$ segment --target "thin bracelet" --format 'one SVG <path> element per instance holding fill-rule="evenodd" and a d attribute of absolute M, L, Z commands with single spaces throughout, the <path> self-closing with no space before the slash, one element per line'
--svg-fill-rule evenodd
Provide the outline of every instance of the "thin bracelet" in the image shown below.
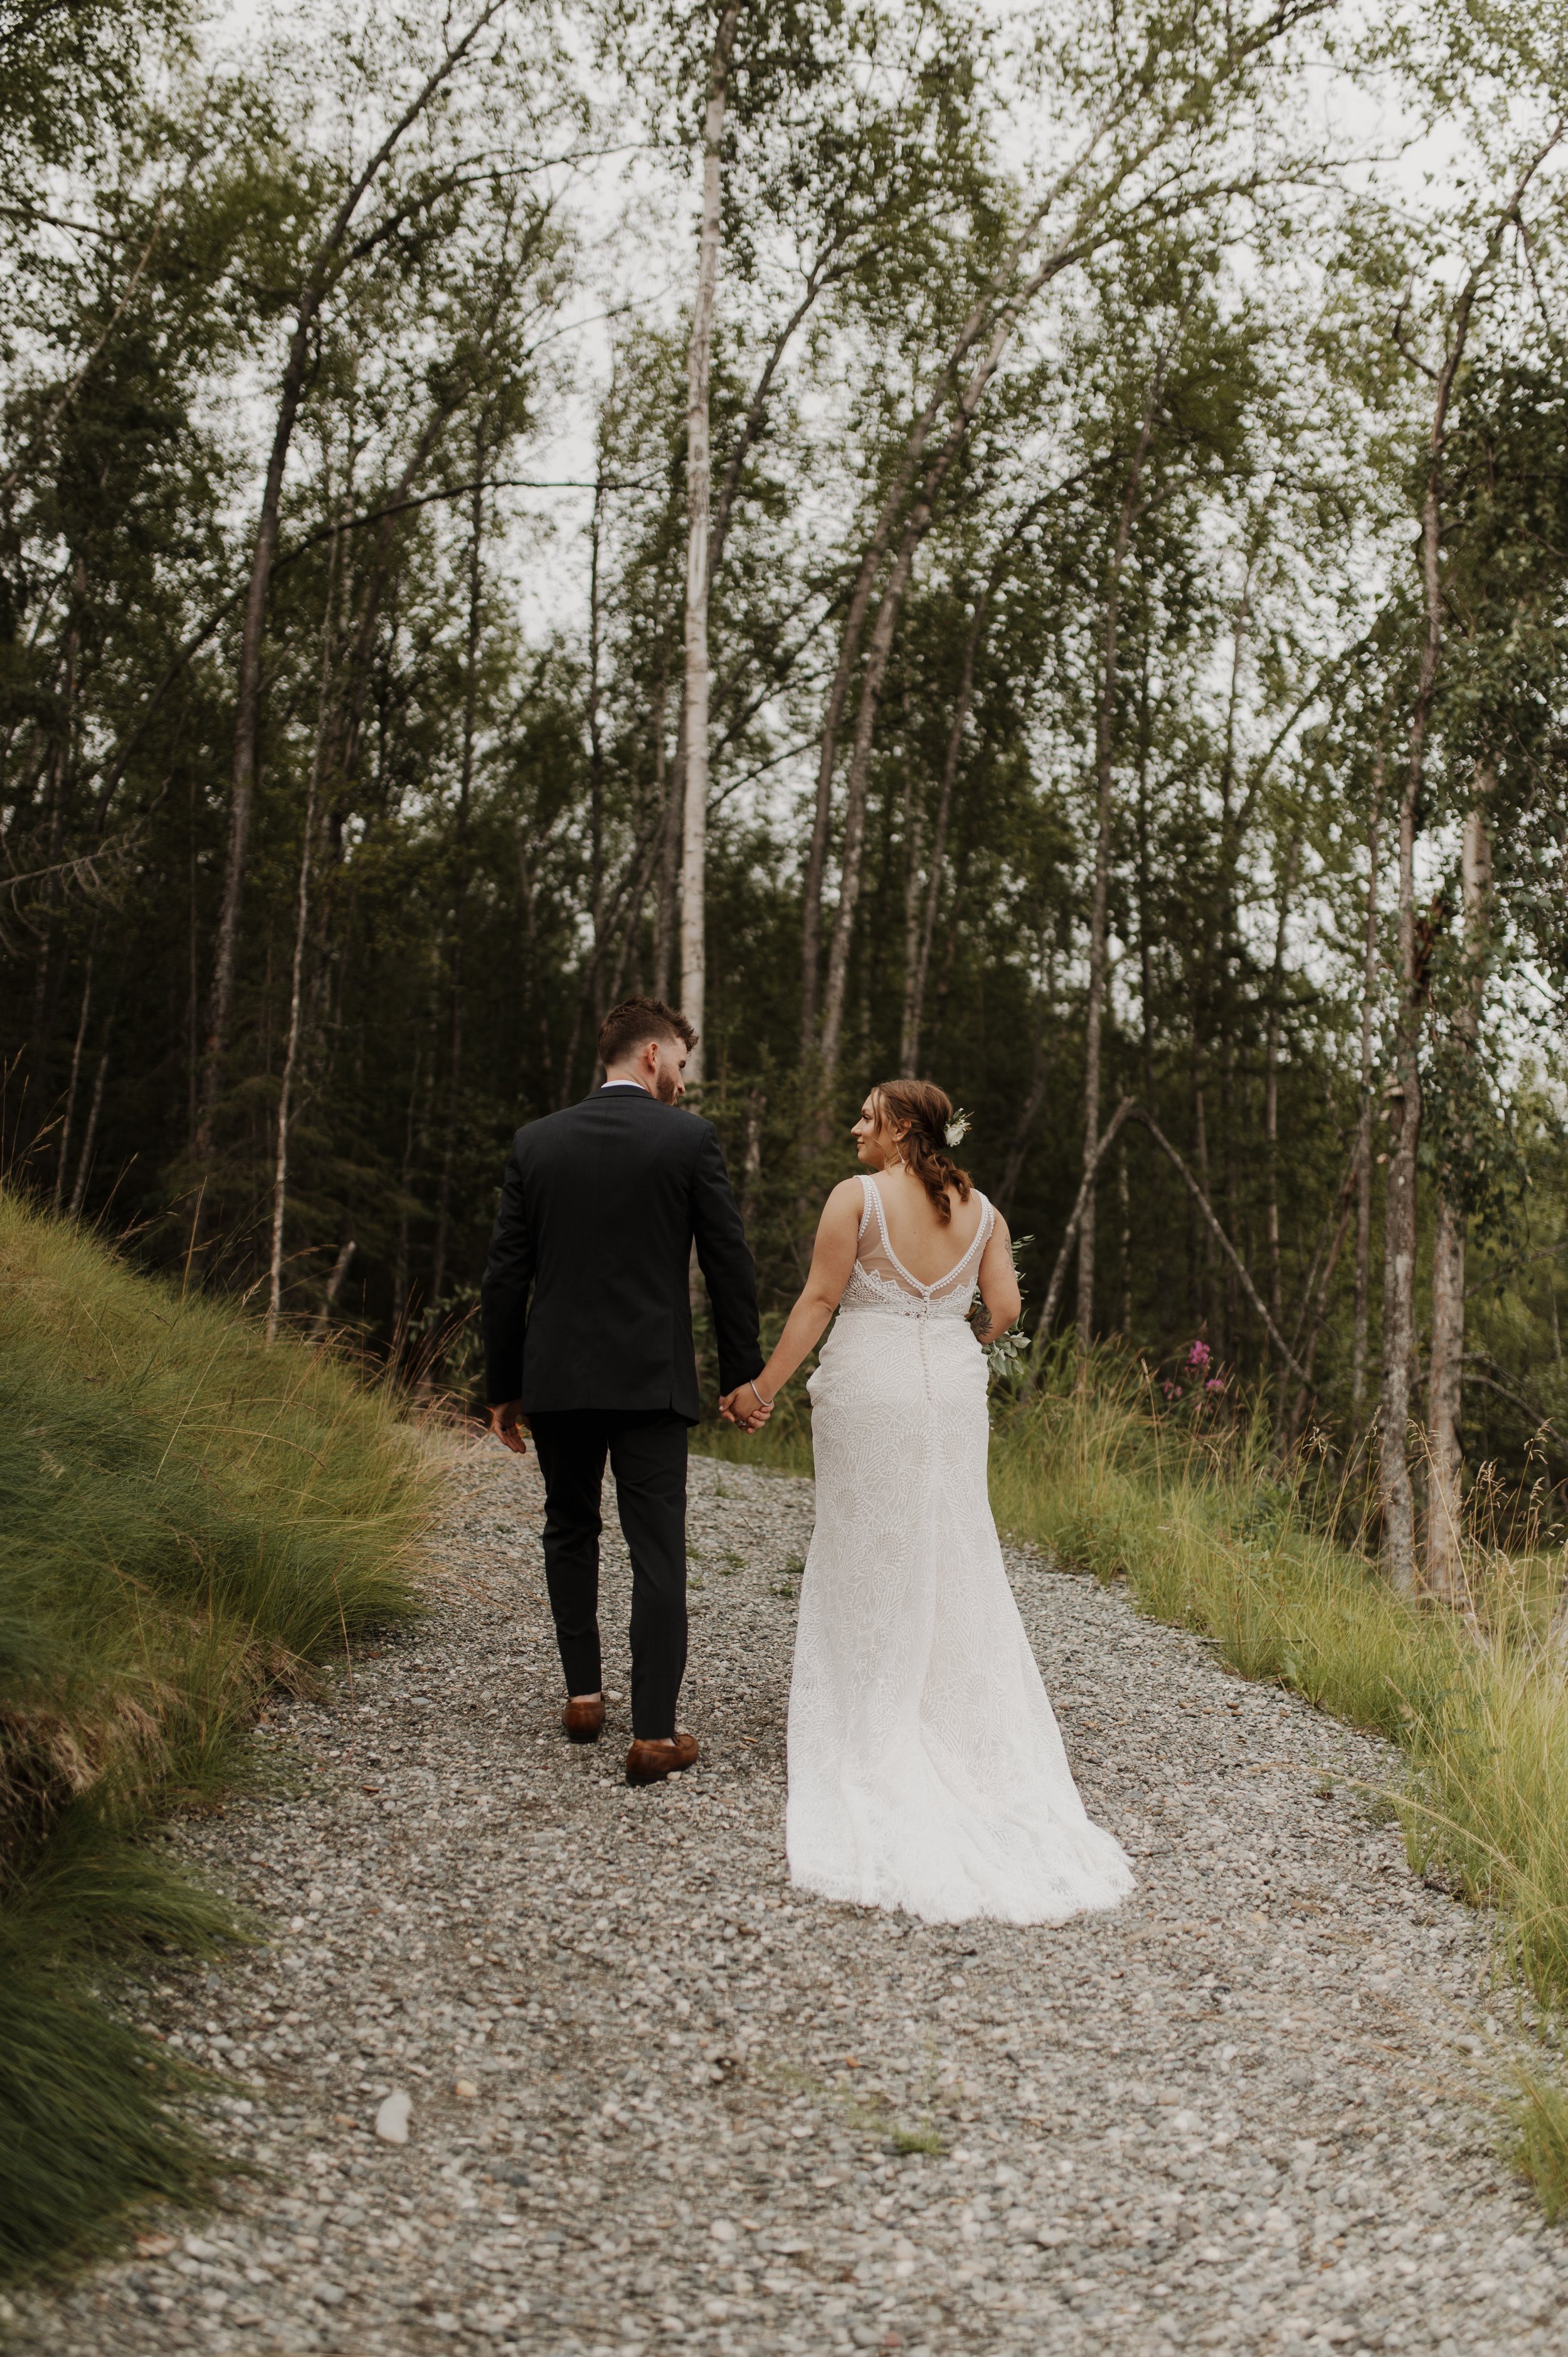
<path fill-rule="evenodd" d="M 746 1379 L 748 1387 L 752 1389 L 756 1399 L 762 1405 L 770 1409 L 776 1398 L 769 1398 L 762 1394 L 754 1379 Z"/>

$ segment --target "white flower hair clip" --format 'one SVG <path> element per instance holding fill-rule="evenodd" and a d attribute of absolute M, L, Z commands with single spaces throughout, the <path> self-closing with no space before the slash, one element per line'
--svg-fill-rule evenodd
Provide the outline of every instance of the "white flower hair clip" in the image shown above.
<path fill-rule="evenodd" d="M 972 1116 L 964 1110 L 956 1110 L 944 1127 L 944 1137 L 947 1147 L 953 1148 L 960 1145 L 968 1133 L 972 1124 Z"/>

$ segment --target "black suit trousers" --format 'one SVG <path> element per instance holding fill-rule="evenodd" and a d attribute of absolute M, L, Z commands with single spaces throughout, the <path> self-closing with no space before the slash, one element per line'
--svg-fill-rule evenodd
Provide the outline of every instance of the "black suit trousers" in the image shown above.
<path fill-rule="evenodd" d="M 602 1484 L 607 1457 L 616 1481 L 618 1516 L 633 1566 L 630 1627 L 632 1726 L 639 1739 L 672 1737 L 687 1650 L 686 1554 L 685 1531 L 688 1423 L 670 1411 L 536 1411 L 528 1417 L 547 1492 L 543 1545 L 547 1586 L 568 1695 L 595 1694 L 603 1684 L 597 1614 Z"/>

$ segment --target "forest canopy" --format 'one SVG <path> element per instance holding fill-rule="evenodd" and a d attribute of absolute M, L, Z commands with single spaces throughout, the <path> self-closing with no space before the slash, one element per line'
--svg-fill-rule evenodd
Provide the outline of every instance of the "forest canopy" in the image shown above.
<path fill-rule="evenodd" d="M 1559 1292 L 1567 1240 L 1561 1017 L 1567 967 L 1568 16 L 1558 5 L 902 5 L 896 0 L 301 5 L 269 12 L 6 0 L 0 20 L 0 937 L 9 1180 L 171 1266 L 456 1383 L 508 1136 L 590 1087 L 597 1017 L 628 992 L 678 998 L 702 1032 L 696 1101 L 721 1129 L 770 1303 L 786 1303 L 865 1085 L 899 1070 L 936 1078 L 974 1117 L 964 1156 L 1026 1247 L 1026 1319 L 1142 1351 L 1174 1414 L 1220 1415 L 1241 1383 L 1262 1387 L 1283 1442 L 1374 1434 L 1385 1558 L 1402 1583 L 1452 1588 L 1451 1531 L 1466 1465 L 1568 1477 Z"/>

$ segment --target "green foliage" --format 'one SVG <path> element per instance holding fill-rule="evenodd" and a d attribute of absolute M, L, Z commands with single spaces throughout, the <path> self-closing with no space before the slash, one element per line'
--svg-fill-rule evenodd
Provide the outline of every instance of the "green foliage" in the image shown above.
<path fill-rule="evenodd" d="M 140 1276 L 75 1227 L 43 1216 L 0 1191 L 0 1961 L 8 1996 L 0 2050 L 0 2256 L 18 2266 L 101 2232 L 114 2209 L 154 2193 L 191 2194 L 215 2160 L 173 2101 L 186 2083 L 119 2016 L 114 1975 L 148 1948 L 205 1952 L 235 1930 L 228 1911 L 184 1880 L 148 1834 L 161 1811 L 209 1802 L 245 1767 L 244 1735 L 268 1687 L 309 1679 L 367 1630 L 413 1611 L 413 1555 L 433 1486 L 435 1459 L 383 1394 L 364 1389 L 337 1360 L 286 1338 L 269 1350 L 252 1318 Z"/>
<path fill-rule="evenodd" d="M 1531 2184 L 1549 2222 L 1555 2223 L 1568 2207 L 1568 2091 L 1541 2073 L 1525 2073 L 1512 2114 L 1512 2134 L 1507 2156 L 1519 2173 Z"/>
<path fill-rule="evenodd" d="M 334 209 L 440 54 L 441 22 L 376 3 L 363 18 L 298 11 L 218 57 L 209 27 L 154 4 L 134 11 L 26 7 L 0 67 L 14 169 L 38 184 L 0 214 L 0 947 L 14 1176 L 64 1205 L 136 1222 L 143 1253 L 241 1290 L 265 1269 L 302 870 L 309 862 L 282 1275 L 285 1305 L 322 1313 L 328 1273 L 354 1247 L 333 1308 L 376 1353 L 456 1389 L 476 1371 L 464 1311 L 478 1276 L 510 1131 L 591 1082 L 595 1020 L 611 996 L 677 989 L 686 577 L 686 270 L 696 128 L 717 12 L 674 0 L 604 11 L 595 87 L 539 11 L 501 12 L 367 197 L 355 237 L 328 250 Z M 1422 630 L 1412 504 L 1451 275 L 1511 166 L 1480 101 L 1427 201 L 1391 210 L 1379 186 L 1338 178 L 1294 102 L 1314 11 L 1219 15 L 1082 0 L 1016 47 L 968 2 L 917 10 L 824 0 L 741 12 L 722 176 L 725 219 L 709 415 L 714 440 L 705 1104 L 744 1185 L 763 1290 L 776 1310 L 797 1288 L 820 1196 L 849 1167 L 842 1132 L 868 1080 L 907 1063 L 942 1080 L 976 1111 L 972 1165 L 1015 1227 L 1040 1239 L 1026 1271 L 1036 1301 L 1078 1187 L 1100 767 L 1110 765 L 1101 1094 L 1147 1103 L 1201 1178 L 1264 1295 L 1294 1335 L 1314 1318 L 1360 1100 L 1361 899 L 1374 820 L 1389 888 L 1390 806 Z M 1423 921 L 1428 1145 L 1508 1297 L 1466 1385 L 1467 1447 L 1519 1467 L 1530 1432 L 1556 1416 L 1539 1215 L 1563 1197 L 1562 1137 L 1518 1082 L 1521 1026 L 1563 970 L 1562 651 L 1555 181 L 1542 181 L 1529 264 L 1511 243 L 1486 279 L 1453 412 L 1443 495 L 1451 613 L 1433 717 L 1423 857 L 1447 859 L 1449 829 L 1484 761 L 1497 848 L 1479 1056 L 1456 1018 L 1471 1005 L 1449 879 Z M 1128 1132 L 1101 1177 L 1094 1323 L 1161 1355 L 1199 1332 L 1229 1365 L 1262 1372 L 1254 1316 L 1185 1197 L 1139 1133 Z M 285 475 L 265 627 L 261 759 L 242 873 L 232 1018 L 209 1130 L 198 1120 L 214 971 L 233 839 L 234 692 L 258 500 L 303 286 L 320 292 Z M 824 1098 L 801 1014 L 811 841 L 838 651 L 867 558 L 885 530 L 838 724 L 820 849 L 822 930 L 852 897 L 840 1067 Z M 1354 1361 L 1376 1365 L 1380 1188 L 1374 1184 L 1359 1327 L 1354 1245 L 1335 1254 L 1315 1363 L 1316 1412 L 1348 1431 L 1370 1401 Z M 901 533 L 917 533 L 866 754 L 857 829 L 844 806 L 869 633 Z M 1395 44 L 1397 85 L 1423 103 L 1478 38 L 1449 13 Z M 1022 307 L 977 407 L 954 405 L 1015 297 Z M 1528 28 L 1516 40 L 1521 118 L 1544 102 Z M 624 221 L 603 173 L 646 135 Z M 549 452 L 576 436 L 585 468 L 565 480 Z"/>
<path fill-rule="evenodd" d="M 993 1443 L 993 1490 L 998 1522 L 1074 1566 L 1131 1583 L 1141 1607 L 1155 1617 L 1203 1631 L 1242 1674 L 1291 1685 L 1320 1707 L 1400 1742 L 1408 1740 L 1412 1709 L 1426 1725 L 1450 1690 L 1466 1641 L 1452 1620 L 1404 1604 L 1362 1555 L 1334 1534 L 1333 1519 L 1310 1481 L 1283 1482 L 1256 1428 L 1226 1426 L 1208 1433 L 1161 1414 L 1144 1376 L 1107 1352 L 1083 1385 L 1064 1367 L 1056 1384 L 1003 1424 Z"/>
<path fill-rule="evenodd" d="M 1398 1597 L 1355 1543 L 1353 1500 L 1317 1469 L 1283 1481 L 1257 1424 L 1199 1432 L 1170 1423 L 1145 1375 L 1106 1352 L 1079 1383 L 1070 1368 L 998 1430 L 993 1452 L 993 1493 L 999 1522 L 1070 1565 L 1128 1582 L 1140 1609 L 1208 1637 L 1240 1674 L 1289 1686 L 1322 1708 L 1399 1744 L 1409 1773 L 1380 1798 L 1401 1817 L 1412 1865 L 1498 1910 L 1500 1941 L 1538 2000 L 1553 2011 L 1568 1998 L 1568 1706 L 1555 1614 L 1568 1588 L 1568 1566 L 1526 1514 L 1505 1549 L 1482 1527 L 1466 1534 L 1471 1610 L 1466 1617 Z M 1563 2198 L 1563 2096 L 1543 2080 L 1525 2092 L 1518 2155 L 1552 2215 Z"/>

